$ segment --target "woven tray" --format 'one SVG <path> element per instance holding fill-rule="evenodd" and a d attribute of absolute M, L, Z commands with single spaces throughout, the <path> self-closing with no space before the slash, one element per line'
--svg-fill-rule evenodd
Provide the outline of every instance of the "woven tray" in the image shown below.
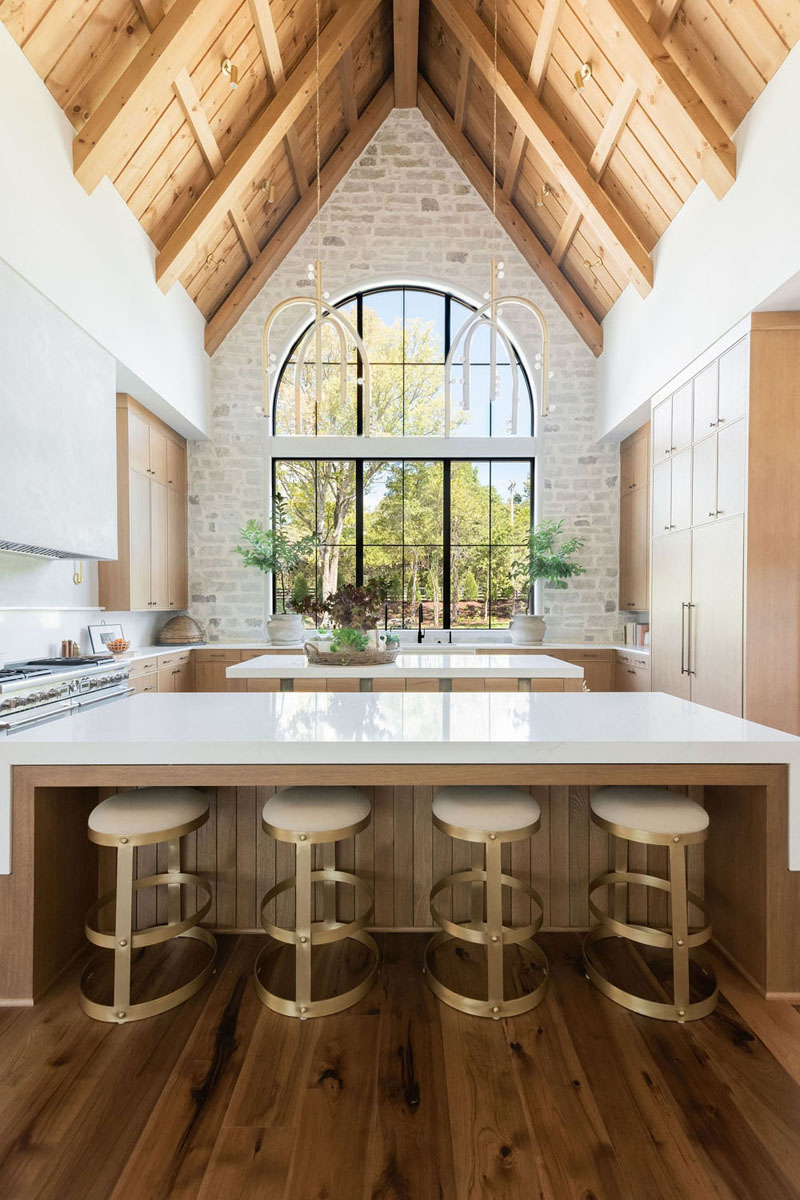
<path fill-rule="evenodd" d="M 304 650 L 309 663 L 315 665 L 335 667 L 344 666 L 380 666 L 389 665 L 395 661 L 400 650 L 399 644 L 383 650 L 368 649 L 363 651 L 349 650 L 336 652 L 322 651 L 313 643 L 305 642 Z"/>

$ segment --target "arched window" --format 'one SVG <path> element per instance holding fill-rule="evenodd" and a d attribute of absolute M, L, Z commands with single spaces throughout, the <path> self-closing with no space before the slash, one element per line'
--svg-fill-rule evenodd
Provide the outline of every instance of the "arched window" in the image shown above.
<path fill-rule="evenodd" d="M 316 404 L 309 326 L 296 337 L 276 375 L 271 446 L 273 491 L 285 497 L 296 533 L 317 532 L 323 542 L 294 587 L 324 596 L 345 582 L 361 583 L 378 574 L 390 579 L 389 620 L 392 626 L 416 626 L 421 603 L 425 626 L 440 628 L 507 628 L 517 598 L 510 573 L 528 538 L 534 507 L 533 396 L 528 374 L 513 341 L 507 340 L 518 370 L 515 402 L 508 349 L 499 344 L 497 389 L 490 398 L 489 332 L 473 337 L 468 395 L 464 395 L 464 367 L 453 372 L 450 430 L 445 430 L 444 367 L 452 338 L 473 309 L 451 293 L 414 285 L 396 285 L 359 292 L 338 304 L 362 336 L 371 367 L 371 402 L 366 410 L 361 364 L 353 347 L 342 365 L 338 340 L 329 329 L 323 335 L 323 398 Z"/>

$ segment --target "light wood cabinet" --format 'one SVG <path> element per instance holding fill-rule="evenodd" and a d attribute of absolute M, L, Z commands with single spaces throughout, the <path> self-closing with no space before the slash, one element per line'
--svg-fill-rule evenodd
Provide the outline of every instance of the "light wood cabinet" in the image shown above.
<path fill-rule="evenodd" d="M 226 676 L 227 667 L 242 660 L 242 652 L 235 650 L 217 650 L 204 648 L 193 651 L 194 665 L 194 689 L 198 692 L 213 692 L 246 691 L 246 681 L 229 681 Z"/>
<path fill-rule="evenodd" d="M 642 692 L 650 691 L 650 666 L 648 657 L 634 652 L 616 652 L 615 680 L 615 691 Z"/>
<path fill-rule="evenodd" d="M 687 668 L 690 674 L 691 698 L 694 702 L 739 716 L 743 713 L 743 620 L 744 518 L 740 516 L 703 526 L 692 531 L 692 571 L 691 604 L 687 614 Z"/>
<path fill-rule="evenodd" d="M 739 420 L 726 426 L 696 444 L 693 451 L 692 496 L 692 524 L 699 525 L 744 512 L 745 494 L 746 422 Z"/>
<path fill-rule="evenodd" d="M 719 361 L 715 360 L 697 375 L 694 382 L 693 436 L 695 441 L 702 439 L 717 425 L 718 411 Z"/>
<path fill-rule="evenodd" d="M 653 463 L 662 462 L 669 456 L 682 451 L 691 445 L 692 436 L 693 385 L 691 381 L 654 407 L 651 419 Z"/>
<path fill-rule="evenodd" d="M 652 689 L 689 699 L 690 678 L 686 673 L 686 638 L 687 624 L 686 605 L 691 601 L 691 531 L 685 530 L 667 537 L 654 539 L 652 547 L 652 571 L 650 616 L 651 626 Z"/>
<path fill-rule="evenodd" d="M 186 445 L 183 439 L 125 394 L 117 396 L 117 459 L 118 559 L 114 562 L 100 562 L 98 570 L 100 604 L 111 611 L 178 610 L 185 608 L 188 601 L 188 579 L 186 525 Z"/>
<path fill-rule="evenodd" d="M 619 608 L 628 612 L 646 610 L 648 606 L 649 581 L 650 427 L 649 422 L 620 444 L 620 527 L 619 550 Z"/>
<path fill-rule="evenodd" d="M 685 449 L 673 455 L 667 461 L 654 463 L 652 478 L 652 533 L 654 538 L 689 527 L 692 522 L 692 449 Z"/>

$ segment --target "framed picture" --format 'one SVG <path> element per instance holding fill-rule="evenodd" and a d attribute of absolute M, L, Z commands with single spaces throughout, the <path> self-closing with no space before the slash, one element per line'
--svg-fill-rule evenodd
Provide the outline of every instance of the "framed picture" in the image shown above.
<path fill-rule="evenodd" d="M 121 624 L 110 624 L 92 625 L 88 626 L 92 650 L 96 654 L 107 652 L 107 644 L 112 641 L 125 638 Z"/>

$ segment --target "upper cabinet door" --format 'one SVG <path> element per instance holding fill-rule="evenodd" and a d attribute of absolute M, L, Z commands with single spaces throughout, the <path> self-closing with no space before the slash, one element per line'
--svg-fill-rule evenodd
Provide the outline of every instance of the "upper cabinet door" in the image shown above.
<path fill-rule="evenodd" d="M 621 496 L 636 487 L 636 458 L 635 453 L 636 443 L 623 444 L 620 450 L 620 490 Z"/>
<path fill-rule="evenodd" d="M 168 440 L 162 432 L 150 425 L 149 433 L 150 474 L 155 481 L 161 484 L 167 484 L 167 446 Z"/>
<path fill-rule="evenodd" d="M 653 411 L 651 427 L 653 464 L 655 465 L 664 460 L 672 451 L 672 398 L 670 397 L 656 406 Z"/>
<path fill-rule="evenodd" d="M 671 531 L 671 464 L 668 459 L 664 462 L 656 464 L 653 469 L 652 482 L 652 532 L 654 538 Z"/>
<path fill-rule="evenodd" d="M 128 416 L 129 462 L 130 468 L 139 474 L 147 476 L 150 472 L 150 458 L 149 425 L 141 418 L 129 409 Z"/>
<path fill-rule="evenodd" d="M 670 522 L 672 530 L 679 530 L 689 528 L 692 522 L 692 449 L 687 449 L 671 457 L 671 517 Z"/>
<path fill-rule="evenodd" d="M 713 432 L 717 425 L 718 417 L 718 362 L 714 361 L 711 365 L 704 370 L 694 379 L 694 440 L 698 441 Z"/>
<path fill-rule="evenodd" d="M 749 338 L 743 338 L 722 356 L 719 361 L 719 418 L 720 424 L 731 422 L 746 414 L 749 389 Z"/>
<path fill-rule="evenodd" d="M 671 448 L 673 452 L 679 452 L 689 447 L 692 441 L 693 380 L 691 381 L 676 392 L 672 398 L 672 439 Z"/>
<path fill-rule="evenodd" d="M 715 519 L 717 507 L 717 437 L 713 435 L 695 444 L 693 452 L 693 525 L 700 525 Z"/>
<path fill-rule="evenodd" d="M 185 496 L 187 488 L 186 467 L 186 449 L 170 439 L 167 439 L 166 453 L 167 457 L 167 484 L 171 488 Z"/>
<path fill-rule="evenodd" d="M 127 607 L 132 611 L 146 610 L 151 607 L 151 537 L 150 514 L 150 481 L 146 473 L 130 470 L 129 525 L 130 548 L 129 579 L 130 596 Z M 101 594 L 101 603 L 104 598 Z"/>
<path fill-rule="evenodd" d="M 169 609 L 168 596 L 169 589 L 168 570 L 168 514 L 167 505 L 168 491 L 166 487 L 151 478 L 150 488 L 150 606 L 158 610 L 165 610 Z"/>
<path fill-rule="evenodd" d="M 720 429 L 717 440 L 718 450 L 718 475 L 716 511 L 719 517 L 726 517 L 745 513 L 746 472 L 746 420 L 738 420 L 729 426 L 725 425 Z"/>

